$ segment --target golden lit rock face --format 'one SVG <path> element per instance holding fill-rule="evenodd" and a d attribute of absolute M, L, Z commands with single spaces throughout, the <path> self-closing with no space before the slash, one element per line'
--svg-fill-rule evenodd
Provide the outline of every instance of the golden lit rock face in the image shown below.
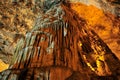
<path fill-rule="evenodd" d="M 108 25 L 110 24 L 104 23 L 103 22 L 103 18 L 101 17 L 105 17 L 103 11 L 99 9 L 94 6 L 91 5 L 89 6 L 86 5 L 81 3 L 76 3 L 74 4 L 75 3 L 71 4 L 72 9 L 76 11 L 79 15 L 81 17 L 82 17 L 87 20 L 87 24 L 93 26 L 97 25 L 95 24 L 99 24 L 103 23 L 101 24 Z M 98 20 L 99 20 L 99 21 L 98 22 Z M 102 21 L 102 22 L 101 22 L 101 21 Z"/>
<path fill-rule="evenodd" d="M 118 16 L 118 18 L 112 14 L 110 13 L 104 12 L 100 9 L 99 9 L 94 6 L 90 5 L 88 6 L 84 4 L 78 3 L 73 3 L 72 5 L 71 3 L 71 8 L 76 11 L 76 12 L 80 17 L 84 18 L 87 22 L 87 27 L 88 25 L 90 29 L 91 28 L 104 40 L 111 49 L 116 55 L 120 60 L 120 55 L 118 54 L 120 49 L 119 43 L 120 39 L 119 37 L 120 31 L 119 26 L 120 28 L 120 22 L 119 24 L 120 20 Z"/>
<path fill-rule="evenodd" d="M 1 59 L 0 61 L 0 72 L 8 68 L 9 65 L 4 63 Z"/>

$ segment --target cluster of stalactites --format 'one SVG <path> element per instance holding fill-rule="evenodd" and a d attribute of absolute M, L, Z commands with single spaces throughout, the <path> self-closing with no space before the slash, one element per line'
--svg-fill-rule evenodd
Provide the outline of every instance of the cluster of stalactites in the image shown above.
<path fill-rule="evenodd" d="M 39 31 L 39 29 L 37 30 L 32 31 L 27 33 L 25 39 L 21 39 L 18 43 L 16 47 L 13 60 L 11 64 L 12 69 L 13 67 L 15 68 L 19 68 L 23 67 L 22 68 L 30 66 L 28 67 L 32 67 L 31 65 L 33 64 L 30 64 L 35 62 L 35 57 L 37 60 L 35 66 L 33 65 L 35 67 L 40 67 L 42 63 L 41 64 L 42 58 L 43 60 L 44 61 L 43 56 L 44 54 L 48 54 L 52 53 L 55 45 L 55 38 L 53 38 L 58 36 L 60 37 L 58 41 L 59 41 L 58 44 L 59 42 L 58 48 L 59 46 L 61 42 L 60 43 L 60 38 L 62 38 L 61 39 L 67 35 L 67 23 L 64 23 L 62 21 L 56 22 L 53 24 L 53 23 L 51 24 L 47 27 L 40 27 L 40 29 L 44 29 Z M 51 66 L 54 63 L 50 63 Z M 64 29 L 64 32 L 61 31 Z M 43 30 L 47 29 L 46 30 L 46 31 Z M 44 63 L 45 63 L 45 62 L 42 62 Z M 34 62 L 31 62 L 32 61 Z"/>
<path fill-rule="evenodd" d="M 18 45 L 15 51 L 15 55 L 14 58 L 13 63 L 11 66 L 11 68 L 21 69 L 26 68 L 31 68 L 35 67 L 38 68 L 42 67 L 59 66 L 66 67 L 71 69 L 74 71 L 78 70 L 79 71 L 83 71 L 83 68 L 89 68 L 97 74 L 103 76 L 112 74 L 110 70 L 113 69 L 114 66 L 110 66 L 106 60 L 109 59 L 108 56 L 109 55 L 113 60 L 114 56 L 113 57 L 112 53 L 107 46 L 99 37 L 96 33 L 83 25 L 83 26 L 78 22 L 77 21 L 77 20 L 81 20 L 76 17 L 71 15 L 75 13 L 73 13 L 68 11 L 63 12 L 65 11 L 63 10 L 68 8 L 61 9 L 63 8 L 61 7 L 54 6 L 54 9 L 48 10 L 46 14 L 39 16 L 40 17 L 36 20 L 36 24 L 31 32 L 27 33 L 25 39 L 20 42 L 21 44 L 18 43 Z M 67 18 L 69 14 L 69 19 L 68 19 L 63 16 L 67 16 Z M 116 64 L 118 62 L 114 59 L 114 60 Z M 110 63 L 113 64 L 115 64 L 114 63 Z"/>

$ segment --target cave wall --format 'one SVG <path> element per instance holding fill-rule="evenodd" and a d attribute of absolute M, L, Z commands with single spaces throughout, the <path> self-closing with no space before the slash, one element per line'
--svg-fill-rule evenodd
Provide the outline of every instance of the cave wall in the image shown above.
<path fill-rule="evenodd" d="M 39 2 L 44 0 L 41 0 L 37 2 L 36 1 L 32 1 L 32 2 L 28 0 L 5 0 L 7 1 L 1 0 L 0 3 L 0 11 L 1 9 L 0 16 L 0 49 L 0 59 L 1 59 L 6 63 L 10 63 L 11 59 L 11 58 L 13 55 L 14 49 L 17 42 L 20 38 L 24 38 L 26 33 L 27 32 L 31 30 L 33 25 L 34 25 L 34 21 L 39 11 L 41 13 L 49 9 L 48 5 L 51 6 L 57 3 L 59 3 L 60 0 L 45 0 L 46 2 L 46 4 L 47 6 L 42 7 L 43 4 Z M 110 12 L 118 16 L 119 16 L 119 1 L 117 0 L 84 0 L 71 0 L 69 1 L 76 2 L 80 2 L 86 5 L 93 5 L 100 9 L 104 10 L 106 12 Z M 119 50 L 119 44 L 120 42 L 119 37 L 115 36 L 118 38 L 114 40 L 112 39 L 108 39 L 111 41 L 105 41 L 102 37 L 104 36 L 100 36 L 101 34 L 99 33 L 98 35 L 107 43 L 112 43 L 110 46 L 114 46 L 114 49 L 113 47 L 109 47 L 116 53 L 116 55 Z M 113 17 L 109 17 L 105 20 L 111 19 L 110 23 L 119 23 L 119 20 L 117 19 L 113 20 Z M 117 24 L 118 26 L 111 29 L 112 32 L 116 32 L 115 31 L 119 32 L 119 24 Z M 116 33 L 112 35 L 119 35 L 119 33 Z M 42 10 L 40 8 L 44 9 L 44 11 L 40 11 Z M 96 30 L 100 30 L 101 29 L 94 29 Z M 105 31 L 106 30 L 101 30 L 103 31 Z M 52 2 L 55 1 L 54 3 Z M 110 34 L 112 33 L 107 33 Z M 113 43 L 111 42 L 115 42 Z M 40 5 L 42 6 L 39 6 Z"/>
<path fill-rule="evenodd" d="M 120 16 L 120 1 L 118 0 L 71 0 L 69 1 L 76 2 L 80 2 L 87 5 L 94 5 L 94 6 L 99 8 L 105 11 L 106 12 L 111 12 L 111 13 L 116 15 L 119 16 Z"/>

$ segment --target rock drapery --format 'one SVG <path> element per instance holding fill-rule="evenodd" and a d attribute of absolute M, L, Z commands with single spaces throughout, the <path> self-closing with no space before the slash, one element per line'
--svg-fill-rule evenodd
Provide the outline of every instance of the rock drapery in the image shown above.
<path fill-rule="evenodd" d="M 53 5 L 60 2 L 59 0 L 55 1 L 45 0 L 0 0 L 0 39 L 0 59 L 4 62 L 8 64 L 10 63 L 11 58 L 13 55 L 14 48 L 16 44 L 17 41 L 22 37 L 24 37 L 26 32 L 31 30 L 32 26 L 34 25 L 34 19 L 36 18 L 37 14 L 39 14 L 41 13 L 41 9 L 43 10 L 42 12 L 46 11 L 48 9 Z M 120 27 L 119 20 L 120 22 L 119 15 L 119 6 L 120 8 L 119 1 L 117 0 L 70 0 L 73 6 L 73 9 L 77 10 L 78 14 L 84 18 L 88 22 L 94 24 L 96 24 L 96 27 L 91 26 L 89 27 L 93 27 L 93 29 L 98 32 L 96 32 L 102 39 L 110 48 L 115 54 L 118 58 L 120 57 L 119 52 L 120 48 L 119 44 L 120 40 L 119 36 L 120 32 L 119 25 Z M 102 13 L 104 15 L 102 15 L 98 12 L 103 12 L 103 10 L 106 12 Z M 108 12 L 115 14 L 115 15 L 108 14 Z M 79 2 L 84 3 L 84 5 L 79 4 Z M 78 4 L 73 4 L 75 2 Z M 97 9 L 100 8 L 100 10 Z M 115 17 L 118 16 L 118 18 Z M 85 6 L 88 5 L 90 6 Z M 103 24 L 106 23 L 105 25 Z M 102 32 L 103 34 L 100 33 Z"/>
<path fill-rule="evenodd" d="M 111 80 L 115 79 L 115 80 L 119 79 L 120 71 L 120 63 L 116 56 L 114 55 L 108 47 L 100 38 L 95 32 L 86 26 L 86 21 L 78 16 L 70 7 L 70 4 L 64 2 L 60 2 L 55 5 L 50 7 L 51 8 L 44 12 L 44 14 L 40 14 L 36 21 L 36 23 L 31 31 L 26 34 L 25 38 L 20 39 L 20 40 L 17 44 L 12 62 L 11 63 L 9 69 L 0 73 L 0 80 L 99 80 L 106 79 Z"/>

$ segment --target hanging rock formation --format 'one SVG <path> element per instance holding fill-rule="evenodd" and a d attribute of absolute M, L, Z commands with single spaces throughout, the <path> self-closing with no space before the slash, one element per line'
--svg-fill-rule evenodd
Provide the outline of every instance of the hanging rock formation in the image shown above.
<path fill-rule="evenodd" d="M 70 4 L 63 1 L 55 0 L 51 0 L 52 7 L 49 3 L 50 6 L 43 12 L 44 13 L 39 15 L 33 28 L 30 32 L 27 32 L 25 37 L 21 38 L 17 44 L 12 61 L 8 69 L 0 73 L 0 80 L 119 80 L 120 76 L 120 62 L 118 59 L 112 52 L 109 48 L 94 31 L 87 26 L 86 27 L 87 22 L 83 19 L 78 16 L 70 7 Z"/>
<path fill-rule="evenodd" d="M 55 1 L 45 0 L 0 0 L 0 59 L 4 62 L 8 64 L 10 64 L 10 62 L 12 58 L 14 49 L 18 40 L 22 37 L 24 37 L 26 32 L 29 31 L 30 31 L 34 24 L 35 19 L 39 13 L 40 15 L 42 11 L 43 12 L 45 12 L 47 10 L 53 5 L 54 5 L 59 2 L 59 0 Z M 110 48 L 120 60 L 120 56 L 118 53 L 120 50 L 120 45 L 119 47 L 120 41 L 120 36 L 119 38 L 120 30 L 120 20 L 119 16 L 120 12 L 120 7 L 119 0 L 69 0 L 67 1 L 71 1 L 72 4 L 75 10 L 76 10 L 80 13 L 77 13 L 84 18 L 89 23 L 95 23 L 97 28 L 97 29 L 92 26 L 88 26 L 93 28 L 96 32 L 102 39 Z M 100 16 L 99 11 L 97 11 L 93 8 L 98 8 L 103 12 L 104 9 L 104 16 Z M 79 2 L 84 4 L 85 7 L 80 6 L 82 5 L 77 5 L 80 3 Z M 116 15 L 109 15 L 108 12 L 109 12 Z M 104 25 L 105 22 L 107 26 Z M 110 38 L 105 38 L 103 37 L 108 37 Z M 83 9 L 83 11 L 79 10 L 82 9 Z M 73 3 L 77 3 L 77 4 L 73 4 Z M 78 8 L 77 6 L 78 6 L 80 7 Z M 84 15 L 88 14 L 87 15 L 87 16 Z M 85 5 L 90 5 L 88 6 Z M 87 9 L 85 8 L 88 7 Z M 115 17 L 117 16 L 118 18 Z M 109 23 L 110 25 L 107 24 Z M 103 34 L 100 33 L 102 32 Z M 98 23 L 99 21 L 99 25 Z M 92 6 L 94 7 L 91 7 Z M 89 21 L 90 20 L 92 21 Z"/>

